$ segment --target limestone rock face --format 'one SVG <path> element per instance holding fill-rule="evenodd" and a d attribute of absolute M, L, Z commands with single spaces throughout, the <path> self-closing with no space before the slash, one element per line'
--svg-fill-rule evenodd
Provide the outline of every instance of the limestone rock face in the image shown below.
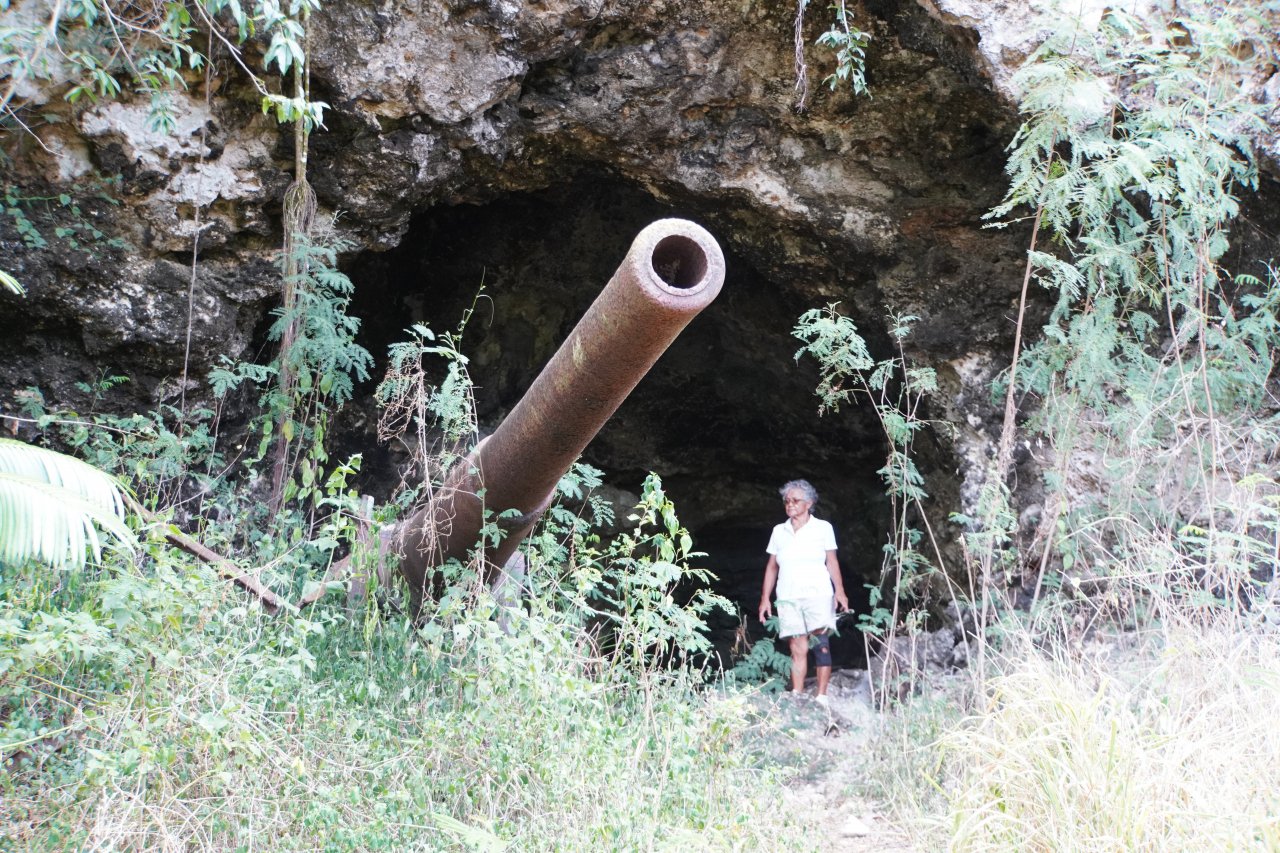
<path fill-rule="evenodd" d="M 315 68 L 337 110 L 329 133 L 317 137 L 315 180 L 326 202 L 349 212 L 352 226 L 370 246 L 394 245 L 413 212 L 432 200 L 481 200 L 495 192 L 537 188 L 562 179 L 583 163 L 605 164 L 661 195 L 687 193 L 760 212 L 774 227 L 830 242 L 830 252 L 809 250 L 805 261 L 830 270 L 836 265 L 816 255 L 849 253 L 890 258 L 912 241 L 969 253 L 959 230 L 972 225 L 1000 191 L 999 152 L 1008 135 L 1010 114 L 949 28 L 912 3 L 882 3 L 863 24 L 876 34 L 872 49 L 873 100 L 816 90 L 808 113 L 794 113 L 792 11 L 755 4 L 736 6 L 715 2 L 534 5 L 495 2 L 458 7 L 408 3 L 380 8 L 347 3 L 327 8 Z M 831 68 L 830 52 L 811 47 L 813 88 Z M 769 247 L 774 255 L 804 255 L 777 236 Z M 828 22 L 813 20 L 810 39 Z"/>
<path fill-rule="evenodd" d="M 874 34 L 868 64 L 871 99 L 820 86 L 834 59 L 811 40 L 831 23 L 823 10 L 810 10 L 806 30 L 812 94 L 807 112 L 794 111 L 793 7 L 716 0 L 484 2 L 327 3 L 313 30 L 314 90 L 333 107 L 313 141 L 310 181 L 359 248 L 381 251 L 398 245 L 414 216 L 440 204 L 483 203 L 505 194 L 563 184 L 584 168 L 607 171 L 663 202 L 688 204 L 720 224 L 718 236 L 772 280 L 815 304 L 841 299 L 877 326 L 884 308 L 920 315 L 916 340 L 921 351 L 951 359 L 1007 336 L 1006 313 L 1016 284 L 1022 234 L 981 230 L 981 216 L 1002 193 L 1002 148 L 1012 128 L 1010 109 L 990 84 L 967 36 L 909 0 L 874 0 L 858 11 L 858 24 Z M 116 356 L 122 369 L 173 374 L 176 330 L 187 331 L 186 300 L 143 297 L 139 292 L 157 261 L 188 265 L 197 232 L 203 272 L 196 277 L 208 321 L 194 324 L 197 375 L 217 352 L 240 357 L 269 294 L 259 286 L 201 287 L 202 274 L 233 282 L 255 281 L 279 244 L 279 205 L 292 168 L 292 137 L 259 112 L 257 93 L 224 62 L 206 90 L 202 79 L 174 100 L 175 132 L 162 135 L 147 128 L 144 102 L 70 106 L 51 96 L 44 106 L 62 119 L 38 130 L 49 152 L 35 149 L 15 167 L 14 182 L 45 198 L 69 188 L 84 219 L 95 195 L 120 201 L 91 224 L 119 241 L 115 268 L 58 236 L 32 249 L 8 233 L 0 262 L 29 283 L 31 299 L 4 303 L 8 317 L 37 317 L 66 333 L 65 350 Z M 66 209 L 56 208 L 42 231 L 80 226 Z M 11 374 L 12 384 L 53 380 L 34 365 Z M 78 264 L 93 272 L 65 275 Z"/>
<path fill-rule="evenodd" d="M 806 111 L 795 110 L 795 5 L 731 0 L 354 0 L 326 3 L 312 29 L 313 94 L 331 106 L 311 142 L 310 181 L 352 246 L 341 262 L 358 287 L 353 307 L 375 358 L 412 320 L 450 329 L 483 277 L 487 299 L 466 338 L 487 428 L 501 419 L 579 317 L 647 216 L 688 215 L 710 228 L 731 256 L 731 276 L 715 308 L 663 361 L 587 456 L 620 477 L 613 485 L 634 493 L 650 467 L 666 474 L 692 525 L 723 546 L 725 569 L 759 557 L 740 532 L 773 523 L 776 479 L 795 472 L 820 479 L 860 573 L 876 571 L 885 507 L 875 470 L 884 462 L 879 425 L 867 407 L 817 420 L 812 365 L 796 365 L 791 328 L 800 311 L 840 301 L 881 357 L 892 352 L 887 316 L 915 315 L 908 354 L 938 369 L 944 390 L 930 414 L 955 424 L 918 447 L 945 549 L 947 514 L 971 499 L 999 420 L 988 387 L 1007 359 L 1028 237 L 1025 225 L 989 230 L 982 217 L 1004 195 L 1004 149 L 1017 126 L 1008 77 L 1036 40 L 1020 0 L 865 0 L 855 6 L 857 26 L 871 33 L 866 72 L 870 97 L 824 86 L 835 57 L 812 42 L 832 21 L 822 4 L 809 4 L 804 27 L 810 96 Z M 56 90 L 43 100 L 47 119 L 8 170 L 39 240 L 18 233 L 18 218 L 0 214 L 0 265 L 29 286 L 27 299 L 0 297 L 0 405 L 13 406 L 11 392 L 34 384 L 62 405 L 84 404 L 76 385 L 105 369 L 134 377 L 116 406 L 143 410 L 176 395 L 190 337 L 190 394 L 218 357 L 263 357 L 267 319 L 277 297 L 282 198 L 294 169 L 292 132 L 262 114 L 257 92 L 223 56 L 209 82 L 195 78 L 174 102 L 175 133 L 152 132 L 142 102 L 67 105 Z M 368 406 L 333 426 L 350 450 L 371 450 Z M 1034 292 L 1028 327 L 1039 327 L 1046 299 Z"/>

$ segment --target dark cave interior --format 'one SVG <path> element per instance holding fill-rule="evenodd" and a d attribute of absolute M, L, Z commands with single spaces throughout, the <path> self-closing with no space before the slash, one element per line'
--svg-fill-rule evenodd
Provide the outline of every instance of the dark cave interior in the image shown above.
<path fill-rule="evenodd" d="M 813 305 L 786 283 L 771 279 L 726 249 L 727 280 L 720 297 L 685 329 L 589 446 L 583 460 L 605 471 L 606 496 L 619 504 L 638 494 L 647 472 L 657 472 L 703 557 L 696 562 L 719 577 L 713 587 L 741 607 L 751 638 L 763 635 L 755 616 L 771 526 L 785 519 L 777 487 L 792 478 L 808 478 L 822 497 L 814 513 L 835 525 L 846 588 L 855 614 L 869 609 L 866 585 L 878 576 L 890 509 L 877 473 L 886 455 L 874 413 L 861 407 L 819 417 L 816 362 L 794 357 L 800 343 L 790 335 L 797 317 Z M 466 311 L 475 309 L 462 336 L 483 434 L 502 421 L 608 280 L 638 231 L 658 217 L 681 216 L 702 223 L 726 245 L 717 225 L 725 220 L 698 206 L 663 203 L 640 188 L 610 175 L 594 175 L 533 193 L 509 194 L 483 205 L 438 206 L 418 215 L 396 250 L 358 255 L 346 267 L 356 287 L 351 313 L 362 319 L 360 340 L 379 360 L 376 377 L 384 371 L 388 344 L 408 338 L 404 329 L 419 322 L 437 333 L 456 330 Z M 364 451 L 369 490 L 387 492 L 398 482 L 404 451 L 375 444 L 371 414 L 347 426 L 347 449 Z M 861 636 L 846 617 L 834 646 L 837 667 L 857 664 L 863 657 Z M 712 620 L 719 646 L 739 628 L 737 618 Z"/>

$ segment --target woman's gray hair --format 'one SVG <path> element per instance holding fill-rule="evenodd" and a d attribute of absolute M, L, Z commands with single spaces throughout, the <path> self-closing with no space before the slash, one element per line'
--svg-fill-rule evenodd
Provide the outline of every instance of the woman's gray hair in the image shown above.
<path fill-rule="evenodd" d="M 806 480 L 802 479 L 789 481 L 779 489 L 780 495 L 785 499 L 789 491 L 796 489 L 800 490 L 805 500 L 814 503 L 818 501 L 818 494 L 815 488 Z"/>

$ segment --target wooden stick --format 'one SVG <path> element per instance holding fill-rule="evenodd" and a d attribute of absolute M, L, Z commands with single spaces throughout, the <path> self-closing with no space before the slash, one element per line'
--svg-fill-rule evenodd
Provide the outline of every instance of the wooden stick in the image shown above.
<path fill-rule="evenodd" d="M 290 607 L 256 579 L 230 560 L 218 554 L 197 541 L 181 533 L 172 524 L 165 524 L 164 534 L 166 539 L 170 544 L 212 566 L 218 574 L 255 596 L 261 601 L 263 607 L 269 614 L 274 615 L 283 607 Z M 126 500 L 136 514 L 151 524 L 163 524 L 163 520 L 149 511 L 131 497 L 126 496 Z"/>

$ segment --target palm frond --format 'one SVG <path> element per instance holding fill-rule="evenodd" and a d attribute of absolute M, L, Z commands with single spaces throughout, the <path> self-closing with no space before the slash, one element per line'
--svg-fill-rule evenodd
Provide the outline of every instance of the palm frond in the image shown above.
<path fill-rule="evenodd" d="M 25 290 L 19 281 L 11 275 L 3 271 L 0 271 L 0 283 L 3 287 L 16 295 L 25 296 Z"/>
<path fill-rule="evenodd" d="M 131 550 L 137 545 L 137 540 L 123 521 L 125 515 L 120 486 L 114 478 L 85 463 L 68 456 L 9 439 L 0 439 L 0 562 L 19 564 L 35 558 L 56 568 L 83 568 L 88 550 L 100 560 L 103 542 L 99 534 L 100 529 Z"/>
<path fill-rule="evenodd" d="M 114 477 L 82 461 L 66 455 L 11 439 L 0 438 L 0 472 L 29 478 L 67 489 L 97 508 L 123 519 L 125 515 L 120 484 Z"/>

